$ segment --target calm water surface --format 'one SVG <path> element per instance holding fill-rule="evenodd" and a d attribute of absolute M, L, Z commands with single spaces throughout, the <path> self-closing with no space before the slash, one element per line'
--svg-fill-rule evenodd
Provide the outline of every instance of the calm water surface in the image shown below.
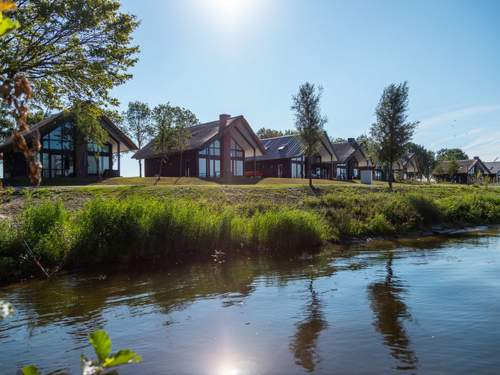
<path fill-rule="evenodd" d="M 445 374 L 500 374 L 500 231 L 489 235 L 454 239 L 444 242 L 425 240 L 409 242 L 394 247 L 384 243 L 380 250 L 353 249 L 349 256 L 320 255 L 291 260 L 241 259 L 218 264 L 182 266 L 175 270 L 126 275 L 65 276 L 49 281 L 37 281 L 0 289 L 0 297 L 13 303 L 18 312 L 6 321 L 0 321 L 0 374 L 13 374 L 24 365 L 35 362 L 46 371 L 60 370 L 78 374 L 80 353 L 92 354 L 85 335 L 100 327 L 109 332 L 116 349 L 132 348 L 143 356 L 143 363 L 121 368 L 119 374 L 203 374 L 226 375 L 263 374 L 389 374 L 394 373 Z"/>

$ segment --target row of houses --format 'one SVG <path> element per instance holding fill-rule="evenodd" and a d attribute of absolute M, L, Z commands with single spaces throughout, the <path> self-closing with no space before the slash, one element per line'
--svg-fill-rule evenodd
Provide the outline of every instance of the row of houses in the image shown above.
<path fill-rule="evenodd" d="M 352 137 L 344 142 L 333 143 L 325 132 L 322 137 L 316 154 L 311 161 L 305 156 L 304 147 L 298 135 L 290 135 L 260 140 L 244 116 L 220 115 L 218 120 L 190 127 L 191 136 L 183 152 L 174 152 L 167 155 L 159 155 L 153 140 L 141 149 L 108 118 L 104 116 L 100 122 L 108 135 L 108 142 L 102 146 L 89 143 L 77 132 L 71 115 L 61 113 L 50 117 L 33 126 L 31 131 L 24 134 L 29 140 L 30 132 L 39 132 L 42 140 L 41 158 L 44 178 L 67 177 L 119 176 L 121 172 L 121 153 L 134 151 L 133 159 L 145 160 L 145 176 L 152 177 L 159 175 L 167 177 L 190 176 L 231 182 L 244 181 L 250 178 L 274 177 L 279 178 L 306 178 L 308 165 L 311 163 L 313 178 L 347 180 L 360 179 L 366 183 L 371 183 L 372 179 L 381 180 L 387 179 L 389 172 L 372 164 L 360 145 Z M 0 148 L 4 163 L 4 180 L 26 178 L 26 165 L 22 154 L 15 152 L 12 139 L 8 139 Z M 475 158 L 470 165 L 460 160 L 459 176 L 438 176 L 444 179 L 449 178 L 457 182 L 468 183 L 480 173 L 489 174 L 495 171 L 497 181 L 500 177 L 500 163 L 484 163 Z M 418 175 L 414 155 L 410 154 L 395 165 L 392 172 L 400 179 L 410 179 Z"/>

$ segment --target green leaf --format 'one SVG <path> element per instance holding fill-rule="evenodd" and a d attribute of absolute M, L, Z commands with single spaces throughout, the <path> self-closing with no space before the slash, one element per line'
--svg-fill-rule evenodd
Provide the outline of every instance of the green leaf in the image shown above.
<path fill-rule="evenodd" d="M 97 330 L 89 335 L 89 341 L 93 348 L 101 363 L 105 363 L 104 362 L 111 352 L 111 347 L 112 343 L 107 333 L 103 330 Z"/>
<path fill-rule="evenodd" d="M 127 350 L 121 350 L 109 357 L 104 361 L 104 367 L 109 368 L 127 364 L 134 363 L 138 363 L 142 361 L 142 358 L 133 351 L 125 349 Z"/>
<path fill-rule="evenodd" d="M 40 373 L 37 367 L 33 365 L 28 365 L 30 366 L 25 366 L 22 370 L 22 374 L 25 375 L 40 375 Z"/>

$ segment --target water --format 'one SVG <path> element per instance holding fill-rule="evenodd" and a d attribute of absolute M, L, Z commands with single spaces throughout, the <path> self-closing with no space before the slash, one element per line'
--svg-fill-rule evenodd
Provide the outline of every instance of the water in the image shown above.
<path fill-rule="evenodd" d="M 0 298 L 12 302 L 18 311 L 14 316 L 0 323 L 0 374 L 13 374 L 25 364 L 36 363 L 46 372 L 58 370 L 79 374 L 79 354 L 93 355 L 87 343 L 86 333 L 102 327 L 110 333 L 115 349 L 132 348 L 143 356 L 143 363 L 120 368 L 120 374 L 203 374 L 223 375 L 264 374 L 394 374 L 399 373 L 444 374 L 499 374 L 500 367 L 500 231 L 486 236 L 463 237 L 444 242 L 430 240 L 412 241 L 394 246 L 379 244 L 380 250 L 352 249 L 343 257 L 327 251 L 320 255 L 291 260 L 243 259 L 211 264 L 182 266 L 175 270 L 133 274 L 66 276 L 48 281 L 35 281 L 0 289 Z"/>

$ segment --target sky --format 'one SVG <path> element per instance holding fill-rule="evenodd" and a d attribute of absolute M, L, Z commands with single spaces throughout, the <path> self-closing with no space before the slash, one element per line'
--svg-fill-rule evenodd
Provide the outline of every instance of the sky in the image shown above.
<path fill-rule="evenodd" d="M 291 98 L 301 84 L 307 81 L 323 86 L 322 112 L 329 118 L 325 128 L 330 136 L 348 138 L 367 133 L 375 120 L 374 111 L 384 87 L 390 84 L 407 81 L 410 88 L 409 120 L 421 122 L 415 133 L 414 141 L 432 149 L 461 147 L 470 157 L 479 156 L 485 161 L 492 161 L 500 155 L 500 1 L 420 0 L 391 1 L 373 0 L 122 0 L 124 10 L 137 16 L 141 23 L 134 36 L 134 42 L 140 46 L 139 62 L 131 71 L 134 78 L 113 91 L 124 110 L 130 101 L 140 100 L 152 106 L 166 102 L 188 108 L 203 122 L 218 119 L 219 114 L 244 115 L 255 131 L 262 127 L 285 130 L 294 127 Z M 122 176 L 138 176 L 138 164 L 129 154 L 122 157 Z"/>

